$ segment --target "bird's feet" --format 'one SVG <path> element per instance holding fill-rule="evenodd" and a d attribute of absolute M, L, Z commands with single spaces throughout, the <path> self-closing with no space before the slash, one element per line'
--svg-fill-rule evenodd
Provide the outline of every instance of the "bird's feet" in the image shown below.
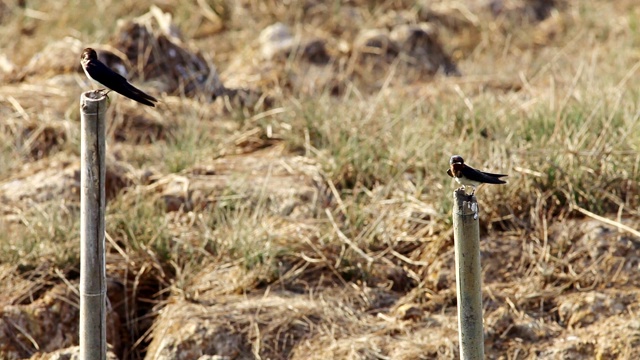
<path fill-rule="evenodd" d="M 458 191 L 460 190 L 464 191 L 465 195 L 467 195 L 470 200 L 473 196 L 474 196 L 476 188 L 472 186 L 468 186 L 472 188 L 472 191 L 469 195 L 467 192 L 467 186 L 463 185 L 461 187 L 457 189 Z"/>

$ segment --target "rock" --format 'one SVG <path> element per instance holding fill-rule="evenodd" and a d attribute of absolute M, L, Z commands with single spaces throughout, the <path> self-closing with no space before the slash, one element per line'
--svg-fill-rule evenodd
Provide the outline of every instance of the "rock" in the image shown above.
<path fill-rule="evenodd" d="M 277 57 L 287 57 L 293 48 L 294 46 L 294 38 L 290 28 L 285 24 L 278 22 L 267 27 L 260 33 L 259 40 L 263 57 L 268 60 L 271 60 Z"/>
<path fill-rule="evenodd" d="M 368 29 L 360 32 L 354 41 L 354 50 L 362 54 L 381 55 L 390 55 L 395 56 L 398 52 L 398 46 L 390 37 L 388 31 L 379 29 Z"/>
<path fill-rule="evenodd" d="M 438 34 L 437 30 L 432 24 L 424 23 L 415 25 L 405 24 L 394 27 L 390 35 L 391 40 L 398 44 L 399 50 L 412 58 L 411 63 L 418 67 L 424 68 L 428 73 L 435 73 L 441 68 L 446 75 L 460 75 L 457 68 L 438 40 Z"/>
<path fill-rule="evenodd" d="M 70 161 L 61 156 L 43 159 L 37 162 L 31 163 L 21 169 L 19 173 L 10 179 L 0 183 L 0 199 L 5 203 L 18 207 L 22 206 L 29 207 L 36 203 L 42 204 L 55 199 L 69 203 L 80 202 L 80 164 L 78 160 Z M 114 198 L 121 190 L 134 184 L 139 176 L 133 168 L 125 163 L 108 158 L 105 177 L 106 199 Z"/>
<path fill-rule="evenodd" d="M 65 37 L 64 39 L 50 43 L 41 51 L 35 54 L 29 61 L 21 73 L 21 76 L 34 76 L 49 77 L 56 74 L 72 72 L 80 69 L 79 62 L 80 54 L 83 48 L 81 40 L 70 37 Z"/>
<path fill-rule="evenodd" d="M 15 64 L 4 54 L 0 54 L 0 73 L 5 73 L 5 74 L 13 72 L 16 68 Z"/>
<path fill-rule="evenodd" d="M 199 209 L 217 204 L 224 193 L 230 192 L 246 197 L 254 198 L 258 201 L 264 201 L 267 208 L 276 214 L 293 218 L 313 217 L 322 202 L 326 201 L 324 187 L 319 166 L 306 158 L 293 156 L 280 158 L 275 162 L 269 156 L 249 156 L 227 157 L 218 159 L 209 164 L 204 164 L 185 171 L 180 175 L 169 175 L 153 185 L 153 191 L 160 193 L 168 211 Z M 203 172 L 203 168 L 212 169 Z"/>
<path fill-rule="evenodd" d="M 126 65 L 133 64 L 145 64 L 141 68 L 144 72 L 143 76 L 146 81 L 152 80 L 161 91 L 169 93 L 176 93 L 193 97 L 199 94 L 209 94 L 212 100 L 224 94 L 225 88 L 220 79 L 215 65 L 208 63 L 199 52 L 194 51 L 183 42 L 177 27 L 173 24 L 171 14 L 164 12 L 156 6 L 151 6 L 150 11 L 134 19 L 120 22 L 112 41 L 110 47 L 120 50 L 118 55 L 104 51 L 98 53 L 109 67 L 124 67 L 134 72 L 138 69 Z M 146 50 L 140 53 L 140 49 Z"/>
<path fill-rule="evenodd" d="M 291 56 L 292 52 L 299 51 L 300 58 L 311 63 L 322 64 L 328 62 L 329 58 L 326 47 L 326 41 L 319 38 L 314 38 L 305 40 L 297 39 L 287 25 L 278 22 L 266 28 L 260 33 L 259 40 L 263 57 L 267 60 L 286 60 Z"/>
<path fill-rule="evenodd" d="M 47 158 L 41 161 L 30 164 L 21 169 L 20 173 L 8 180 L 0 183 L 0 197 L 3 203 L 7 203 L 16 204 L 33 202 L 38 203 L 43 203 L 52 199 L 57 198 L 61 199 L 75 197 L 79 200 L 79 189 L 80 185 L 79 170 L 79 163 L 76 161 L 72 162 L 68 161 L 55 161 L 55 159 Z"/>
<path fill-rule="evenodd" d="M 329 55 L 326 48 L 326 41 L 322 39 L 314 39 L 305 43 L 302 47 L 302 59 L 310 62 L 316 64 L 326 64 L 330 59 Z"/>
<path fill-rule="evenodd" d="M 418 25 L 409 24 L 405 24 L 394 27 L 390 34 L 390 38 L 399 45 L 400 49 L 410 53 L 433 44 L 437 43 L 437 39 L 438 33 L 435 27 L 427 23 L 417 24 Z"/>

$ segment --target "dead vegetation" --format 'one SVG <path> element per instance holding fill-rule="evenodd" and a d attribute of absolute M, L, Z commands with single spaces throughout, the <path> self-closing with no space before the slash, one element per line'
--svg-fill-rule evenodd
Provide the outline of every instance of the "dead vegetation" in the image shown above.
<path fill-rule="evenodd" d="M 109 169 L 107 233 L 111 355 L 123 359 L 189 359 L 331 359 L 445 359 L 458 357 L 451 221 L 452 185 L 445 172 L 449 155 L 460 153 L 474 166 L 509 173 L 508 186 L 480 188 L 486 348 L 487 358 L 532 359 L 631 359 L 640 357 L 639 290 L 640 139 L 637 82 L 640 13 L 633 1 L 602 2 L 561 0 L 433 1 L 300 1 L 286 6 L 282 1 L 169 2 L 155 9 L 146 1 L 113 3 L 100 19 L 78 16 L 105 4 L 83 1 L 61 12 L 65 0 L 34 7 L 0 1 L 0 49 L 10 57 L 0 94 L 0 358 L 47 359 L 77 344 L 78 214 L 78 95 L 89 87 L 77 64 L 83 45 L 93 45 L 110 66 L 128 70 L 127 75 L 162 101 L 157 109 L 141 109 L 126 99 L 111 94 L 108 130 Z"/>

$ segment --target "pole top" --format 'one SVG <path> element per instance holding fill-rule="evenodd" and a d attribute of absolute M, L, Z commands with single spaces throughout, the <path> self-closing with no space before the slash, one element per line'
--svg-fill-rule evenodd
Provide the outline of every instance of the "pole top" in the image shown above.
<path fill-rule="evenodd" d="M 469 215 L 474 216 L 474 220 L 476 217 L 477 219 L 478 209 L 477 199 L 475 195 L 471 195 L 467 194 L 463 188 L 459 188 L 454 191 L 453 195 L 455 202 L 455 209 L 457 209 L 457 213 L 463 216 L 467 216 Z"/>
<path fill-rule="evenodd" d="M 81 110 L 87 114 L 94 114 L 98 112 L 102 112 L 106 109 L 107 105 L 106 103 L 108 98 L 106 94 L 103 90 L 91 90 L 82 93 L 81 98 Z"/>
<path fill-rule="evenodd" d="M 83 92 L 82 95 L 82 99 L 86 99 L 88 101 L 100 101 L 106 98 L 107 97 L 103 90 L 88 90 L 90 91 Z"/>

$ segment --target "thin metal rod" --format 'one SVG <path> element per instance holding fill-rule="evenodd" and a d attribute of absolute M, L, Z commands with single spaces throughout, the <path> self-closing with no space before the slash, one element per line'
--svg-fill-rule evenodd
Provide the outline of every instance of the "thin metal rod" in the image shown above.
<path fill-rule="evenodd" d="M 475 196 L 466 195 L 463 190 L 458 189 L 453 193 L 455 202 L 453 212 L 456 277 L 458 316 L 460 359 L 467 360 L 484 359 L 484 343 L 481 283 L 481 269 L 480 262 L 478 206 Z"/>
<path fill-rule="evenodd" d="M 80 355 L 80 360 L 106 360 L 106 290 L 105 257 L 105 176 L 106 169 L 105 158 L 105 113 L 107 106 L 107 98 L 103 95 L 90 91 L 82 94 L 81 99 L 81 206 L 80 285 L 80 331 L 79 335 Z"/>

